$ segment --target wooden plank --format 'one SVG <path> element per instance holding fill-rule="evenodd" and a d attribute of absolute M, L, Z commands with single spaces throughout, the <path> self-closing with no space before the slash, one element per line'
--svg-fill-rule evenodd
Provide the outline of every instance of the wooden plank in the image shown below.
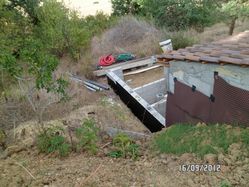
<path fill-rule="evenodd" d="M 146 68 L 145 68 L 138 70 L 130 72 L 124 74 L 124 76 L 131 75 L 132 75 L 145 72 L 150 70 L 155 69 L 159 67 L 162 67 L 162 65 L 154 65 L 154 66 Z"/>
<path fill-rule="evenodd" d="M 104 68 L 105 70 L 110 69 L 111 69 L 125 65 L 132 63 L 139 62 L 145 60 L 151 59 L 153 57 L 143 57 L 145 58 L 141 58 L 137 59 L 124 62 L 111 65 L 111 66 L 102 67 L 102 71 Z"/>
<path fill-rule="evenodd" d="M 96 76 L 102 76 L 106 75 L 107 71 L 111 69 L 119 67 L 123 70 L 126 70 L 139 67 L 149 65 L 151 65 L 155 63 L 151 58 L 152 57 L 148 58 L 138 61 L 134 62 L 132 62 L 132 63 L 128 61 L 129 62 L 121 63 L 117 66 L 118 65 L 114 66 L 111 66 L 111 67 L 107 69 L 107 68 L 100 70 L 95 71 L 92 73 Z"/>

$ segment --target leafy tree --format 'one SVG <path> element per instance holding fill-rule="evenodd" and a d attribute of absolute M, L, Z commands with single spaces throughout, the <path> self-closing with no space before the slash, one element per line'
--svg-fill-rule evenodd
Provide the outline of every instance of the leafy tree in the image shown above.
<path fill-rule="evenodd" d="M 229 0 L 225 2 L 222 7 L 222 13 L 224 13 L 225 23 L 226 21 L 229 25 L 229 35 L 231 35 L 233 34 L 236 22 L 239 18 L 242 18 L 249 17 L 249 4 L 248 0 Z"/>
<path fill-rule="evenodd" d="M 14 78 L 14 80 L 29 80 L 31 79 L 35 81 L 37 89 L 45 89 L 49 92 L 55 92 L 65 96 L 65 88 L 67 84 L 62 78 L 54 76 L 54 72 L 58 66 L 60 57 L 66 53 L 70 53 L 72 57 L 76 60 L 80 59 L 81 50 L 88 47 L 92 37 L 94 35 L 108 27 L 110 20 L 106 15 L 99 14 L 95 17 L 79 18 L 76 11 L 71 11 L 64 6 L 64 4 L 55 0 L 0 0 L 0 70 L 6 74 Z"/>
<path fill-rule="evenodd" d="M 122 16 L 120 15 L 133 14 L 138 14 L 141 10 L 141 5 L 143 4 L 141 4 L 142 2 L 138 0 L 112 0 L 113 15 Z"/>
<path fill-rule="evenodd" d="M 195 28 L 198 31 L 203 31 L 204 27 L 210 25 L 214 22 L 216 18 L 215 13 L 218 6 L 218 3 L 214 0 L 159 0 L 161 1 L 153 0 L 144 0 L 143 8 L 146 13 L 155 19 L 157 24 L 161 26 L 165 26 L 171 30 L 178 30 L 185 29 L 191 27 Z"/>
<path fill-rule="evenodd" d="M 12 10 L 16 8 L 20 10 L 21 7 L 27 15 L 28 13 L 28 15 L 31 19 L 33 23 L 33 24 L 37 24 L 39 20 L 38 19 L 36 11 L 39 7 L 39 6 L 42 1 L 43 0 L 9 0 L 9 2 L 6 6 L 10 9 L 12 9 Z"/>
<path fill-rule="evenodd" d="M 50 91 L 59 92 L 65 94 L 62 88 L 67 84 L 60 78 L 56 80 L 53 78 L 53 74 L 59 62 L 57 57 L 49 52 L 46 47 L 40 39 L 36 37 L 34 30 L 35 27 L 27 16 L 23 15 L 18 11 L 15 8 L 11 9 L 7 3 L 7 1 L 1 1 L 0 14 L 0 41 L 1 39 L 0 46 L 1 49 L 0 54 L 0 67 L 2 70 L 18 80 L 30 79 L 34 79 L 36 83 L 36 87 L 39 89 L 46 89 L 49 93 Z"/>

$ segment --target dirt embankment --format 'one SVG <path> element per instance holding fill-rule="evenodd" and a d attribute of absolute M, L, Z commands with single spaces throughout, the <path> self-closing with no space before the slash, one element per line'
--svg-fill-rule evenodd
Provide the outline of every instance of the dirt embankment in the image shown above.
<path fill-rule="evenodd" d="M 168 155 L 154 156 L 148 152 L 144 152 L 142 157 L 135 161 L 127 159 L 113 159 L 105 156 L 101 153 L 96 156 L 92 156 L 85 154 L 71 154 L 67 159 L 61 159 L 55 158 L 51 155 L 46 156 L 38 153 L 36 150 L 32 149 L 18 154 L 14 154 L 6 159 L 0 161 L 0 167 L 1 171 L 0 176 L 0 185 L 3 186 L 67 186 L 99 186 L 103 187 L 126 186 L 149 186 L 174 187 L 178 186 L 195 187 L 208 187 L 219 186 L 227 180 L 234 186 L 244 186 L 246 187 L 249 181 L 248 165 L 242 165 L 239 167 L 231 163 L 228 165 L 222 165 L 221 172 L 181 172 L 179 169 L 181 164 L 200 163 L 204 163 L 190 154 L 185 154 L 180 157 Z"/>

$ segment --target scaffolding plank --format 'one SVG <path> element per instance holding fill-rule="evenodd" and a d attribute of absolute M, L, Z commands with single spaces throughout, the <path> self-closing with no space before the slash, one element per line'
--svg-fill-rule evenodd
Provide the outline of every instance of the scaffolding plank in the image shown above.
<path fill-rule="evenodd" d="M 142 59 L 138 59 L 134 61 L 128 61 L 123 63 L 115 64 L 111 66 L 103 68 L 104 69 L 98 70 L 93 72 L 95 76 L 102 76 L 106 75 L 107 71 L 111 69 L 119 67 L 123 70 L 126 70 L 139 67 L 144 66 L 146 66 L 151 65 L 155 63 L 151 57 L 149 57 Z"/>

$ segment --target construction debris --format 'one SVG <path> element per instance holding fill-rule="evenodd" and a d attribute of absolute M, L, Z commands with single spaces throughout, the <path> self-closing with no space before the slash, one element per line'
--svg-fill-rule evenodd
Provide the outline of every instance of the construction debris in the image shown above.
<path fill-rule="evenodd" d="M 115 56 L 111 54 L 110 54 L 106 56 L 102 56 L 99 60 L 98 67 L 101 69 L 106 66 L 109 66 L 115 63 L 119 63 L 128 61 L 133 60 L 135 59 L 135 55 L 134 55 L 130 53 L 123 53 Z"/>
<path fill-rule="evenodd" d="M 85 87 L 91 91 L 95 91 L 93 92 L 99 91 L 108 90 L 111 88 L 108 85 L 99 83 L 98 82 L 86 79 L 83 80 L 82 78 L 72 74 L 69 74 L 70 79 L 85 86 Z"/>
<path fill-rule="evenodd" d="M 100 70 L 94 71 L 94 75 L 99 77 L 101 76 L 105 76 L 108 70 L 119 67 L 123 70 L 127 70 L 135 68 L 152 66 L 156 61 L 155 57 L 145 57 L 147 58 L 143 58 L 134 60 L 121 63 L 110 65 L 112 66 L 104 67 Z"/>
<path fill-rule="evenodd" d="M 163 65 L 158 64 L 160 65 L 154 65 L 154 66 L 141 69 L 135 71 L 127 72 L 129 73 L 124 73 L 124 76 L 130 75 L 134 75 L 140 73 L 141 73 L 154 69 L 161 67 Z"/>
<path fill-rule="evenodd" d="M 90 80 L 87 79 L 84 81 L 99 87 L 100 88 L 105 89 L 103 90 L 108 90 L 111 88 L 107 85 L 103 84 Z"/>

